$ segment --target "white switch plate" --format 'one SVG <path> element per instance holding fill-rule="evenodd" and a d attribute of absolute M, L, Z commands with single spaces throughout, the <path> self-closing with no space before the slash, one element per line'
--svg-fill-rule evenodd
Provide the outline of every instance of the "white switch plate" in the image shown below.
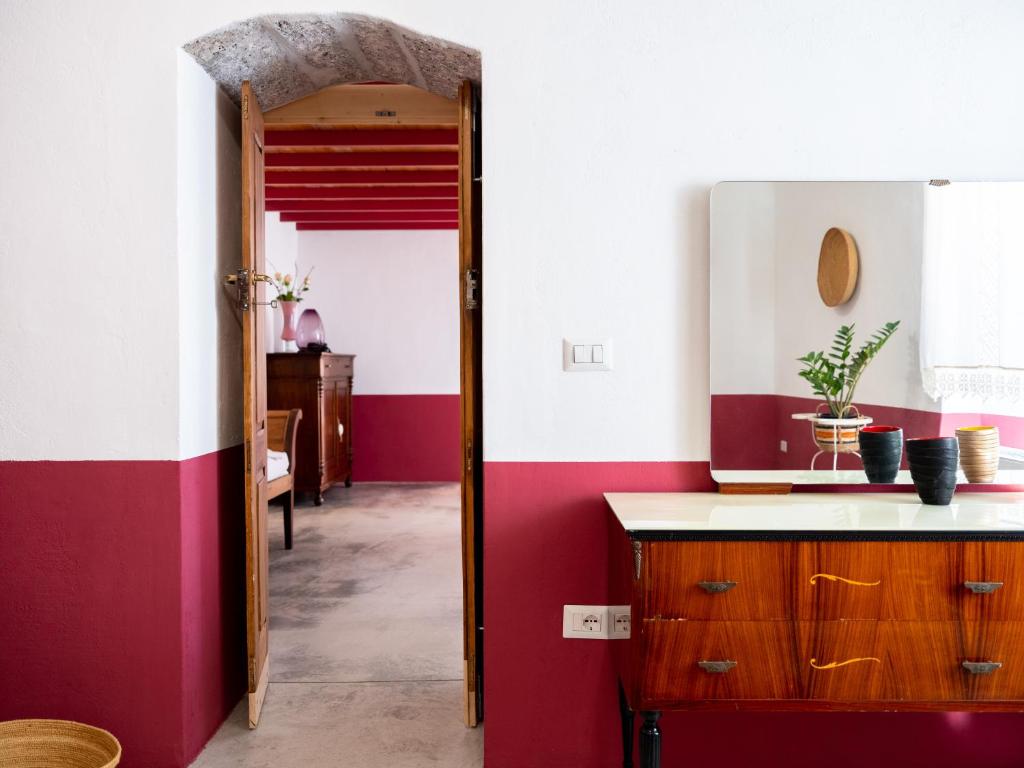
<path fill-rule="evenodd" d="M 612 339 L 563 339 L 563 370 L 569 372 L 600 371 L 612 370 Z"/>
<path fill-rule="evenodd" d="M 628 639 L 630 635 L 630 606 L 609 606 L 565 605 L 563 612 L 563 638 L 594 639 Z"/>

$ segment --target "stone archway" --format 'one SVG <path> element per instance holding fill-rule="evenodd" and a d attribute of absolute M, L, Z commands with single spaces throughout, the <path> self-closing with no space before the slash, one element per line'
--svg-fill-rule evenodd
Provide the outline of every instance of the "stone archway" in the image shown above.
<path fill-rule="evenodd" d="M 363 15 L 337 14 L 265 15 L 234 23 L 189 42 L 184 47 L 237 104 L 242 80 L 251 80 L 258 101 L 264 110 L 269 110 L 333 85 L 355 82 L 380 81 L 412 85 L 448 98 L 454 98 L 462 80 L 480 81 L 480 52 L 441 39 L 417 33 L 385 20 Z"/>

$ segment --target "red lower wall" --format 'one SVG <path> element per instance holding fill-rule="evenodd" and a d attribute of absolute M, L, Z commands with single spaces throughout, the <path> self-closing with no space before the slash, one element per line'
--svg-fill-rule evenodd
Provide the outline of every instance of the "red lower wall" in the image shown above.
<path fill-rule="evenodd" d="M 181 626 L 183 657 L 182 696 L 185 764 L 197 755 L 245 692 L 247 683 L 245 613 L 245 506 L 243 490 L 244 451 L 241 445 L 181 462 L 179 479 L 181 498 Z"/>
<path fill-rule="evenodd" d="M 485 625 L 485 758 L 487 768 L 617 768 L 622 765 L 615 680 L 609 642 L 561 639 L 562 604 L 604 604 L 607 600 L 609 514 L 600 494 L 605 491 L 689 491 L 713 489 L 707 463 L 490 463 L 485 464 L 484 577 Z M 942 768 L 1001 768 L 1024 762 L 1024 716 L 1010 714 L 716 713 L 669 713 L 663 718 L 664 766 L 714 765 L 723 768 L 757 765 L 766 768 L 862 768 L 867 765 Z"/>
<path fill-rule="evenodd" d="M 712 461 L 716 469 L 808 469 L 817 448 L 813 440 L 809 422 L 794 420 L 791 414 L 814 412 L 821 401 L 817 399 L 777 395 L 735 394 L 712 396 L 711 411 L 712 439 Z M 1024 447 L 1024 418 L 980 413 L 945 413 L 878 405 L 858 405 L 862 413 L 873 418 L 875 424 L 888 424 L 902 427 L 906 438 L 953 435 L 958 426 L 988 424 L 999 426 L 1001 442 L 1005 445 Z M 860 469 L 862 465 L 858 457 L 852 454 L 841 454 L 838 458 L 838 469 Z M 815 469 L 831 469 L 832 454 L 819 456 Z M 780 452 L 780 440 L 787 441 L 787 453 Z"/>
<path fill-rule="evenodd" d="M 179 465 L 175 462 L 0 462 L 0 575 L 3 596 L 0 607 L 0 718 L 49 717 L 75 719 L 110 729 L 122 741 L 125 766 L 178 767 L 184 762 L 184 746 L 180 708 L 182 683 L 180 605 Z"/>
<path fill-rule="evenodd" d="M 0 703 L 0 719 L 51 717 L 79 720 L 109 729 L 123 743 L 123 768 L 181 768 L 193 758 L 240 697 L 244 686 L 244 519 L 241 506 L 242 455 L 239 447 L 184 461 L 0 462 Z"/>
<path fill-rule="evenodd" d="M 124 768 L 181 768 L 192 759 L 241 695 L 244 687 L 244 620 L 240 450 L 235 448 L 183 462 L 0 462 L 0 718 L 57 717 L 77 719 L 110 728 L 125 745 Z M 489 463 L 485 465 L 484 549 L 486 749 L 487 768 L 611 768 L 620 764 L 615 681 L 609 643 L 561 639 L 561 605 L 608 602 L 608 515 L 602 491 L 712 490 L 707 463 Z M 663 721 L 665 765 L 849 766 L 880 765 L 993 768 L 1021 764 L 1024 734 L 1019 715 L 693 713 L 666 715 Z"/>
<path fill-rule="evenodd" d="M 427 482 L 437 481 L 456 482 L 460 480 L 460 399 L 457 395 L 357 395 L 353 397 L 353 444 L 354 458 L 353 477 L 354 481 Z"/>

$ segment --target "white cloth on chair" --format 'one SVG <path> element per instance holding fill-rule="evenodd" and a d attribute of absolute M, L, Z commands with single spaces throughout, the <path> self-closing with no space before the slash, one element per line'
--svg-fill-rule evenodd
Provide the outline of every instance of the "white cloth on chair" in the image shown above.
<path fill-rule="evenodd" d="M 289 459 L 287 453 L 282 451 L 277 451 L 268 449 L 267 454 L 267 481 L 272 481 L 288 474 L 289 470 Z"/>

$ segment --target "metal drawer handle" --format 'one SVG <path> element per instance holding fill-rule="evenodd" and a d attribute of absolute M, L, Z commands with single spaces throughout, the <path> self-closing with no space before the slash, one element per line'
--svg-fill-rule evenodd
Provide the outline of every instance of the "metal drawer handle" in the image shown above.
<path fill-rule="evenodd" d="M 1002 667 L 1002 662 L 975 662 L 965 661 L 961 663 L 965 670 L 974 675 L 987 675 L 991 674 Z"/>
<path fill-rule="evenodd" d="M 707 673 L 722 674 L 727 673 L 728 671 L 737 666 L 737 662 L 730 660 L 721 660 L 717 661 L 699 661 L 698 666 Z"/>
<path fill-rule="evenodd" d="M 737 582 L 733 581 L 698 581 L 698 586 L 710 594 L 715 594 L 727 592 L 737 586 Z"/>
<path fill-rule="evenodd" d="M 975 594 L 989 594 L 994 592 L 1003 586 L 1003 582 L 986 582 L 964 581 L 964 587 Z"/>

